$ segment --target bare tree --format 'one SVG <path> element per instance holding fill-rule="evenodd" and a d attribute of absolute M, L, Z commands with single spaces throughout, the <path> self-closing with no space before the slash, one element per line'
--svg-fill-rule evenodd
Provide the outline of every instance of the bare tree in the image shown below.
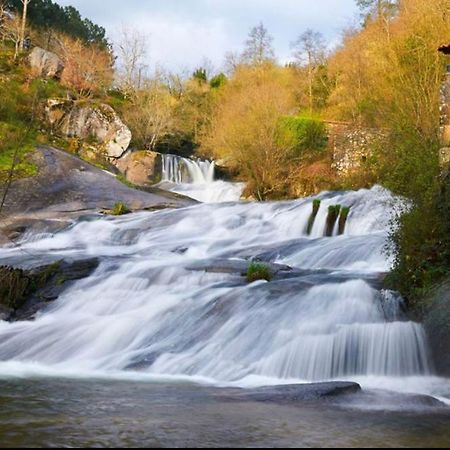
<path fill-rule="evenodd" d="M 66 35 L 61 34 L 56 39 L 58 43 L 58 53 L 62 58 L 64 62 L 64 69 L 61 76 L 61 84 L 77 92 L 79 98 L 86 98 L 90 97 L 96 92 L 104 93 L 111 87 L 113 79 L 113 65 L 112 56 L 110 52 L 93 44 L 87 45 L 78 39 L 74 39 Z"/>
<path fill-rule="evenodd" d="M 262 22 L 259 25 L 251 29 L 248 38 L 245 43 L 246 47 L 242 55 L 242 58 L 245 63 L 252 65 L 261 65 L 267 62 L 275 62 L 275 52 L 272 45 L 273 41 L 273 38 L 263 24 Z"/>
<path fill-rule="evenodd" d="M 22 52 L 24 48 L 25 35 L 26 31 L 26 25 L 28 9 L 28 5 L 30 4 L 32 0 L 20 0 L 23 5 L 22 19 L 21 23 L 20 36 L 19 51 Z"/>
<path fill-rule="evenodd" d="M 233 74 L 242 62 L 241 60 L 241 56 L 236 52 L 228 52 L 225 54 L 224 69 L 225 73 L 230 76 L 234 75 Z"/>
<path fill-rule="evenodd" d="M 3 35 L 2 31 L 4 24 L 5 21 L 8 16 L 8 11 L 7 4 L 6 0 L 0 0 L 0 34 L 2 35 L 2 39 L 3 39 Z"/>
<path fill-rule="evenodd" d="M 146 62 L 148 45 L 148 39 L 146 35 L 134 30 L 123 27 L 121 33 L 120 41 L 118 45 L 119 59 L 119 82 L 123 90 L 126 94 L 141 88 L 145 81 L 147 68 Z"/>
<path fill-rule="evenodd" d="M 159 75 L 153 79 L 147 80 L 142 88 L 138 91 L 134 92 L 130 105 L 124 112 L 124 120 L 131 129 L 135 142 L 147 150 L 153 150 L 158 143 L 173 127 L 173 100 L 167 87 L 163 82 Z"/>
<path fill-rule="evenodd" d="M 2 25 L 0 29 L 2 40 L 12 42 L 14 45 L 15 50 L 14 55 L 14 60 L 16 60 L 18 56 L 20 51 L 21 35 L 21 30 L 22 24 L 20 18 L 7 12 L 2 19 Z"/>
<path fill-rule="evenodd" d="M 379 20 L 386 20 L 392 18 L 395 14 L 399 5 L 399 0 L 356 0 L 356 5 L 360 8 L 362 12 L 365 17 L 370 17 L 375 16 Z"/>
<path fill-rule="evenodd" d="M 313 97 L 313 89 L 315 76 L 320 66 L 324 64 L 326 59 L 326 45 L 322 34 L 311 29 L 308 29 L 291 45 L 295 59 L 298 65 L 306 69 L 308 82 L 308 91 L 310 112 L 313 111 L 314 98 Z"/>

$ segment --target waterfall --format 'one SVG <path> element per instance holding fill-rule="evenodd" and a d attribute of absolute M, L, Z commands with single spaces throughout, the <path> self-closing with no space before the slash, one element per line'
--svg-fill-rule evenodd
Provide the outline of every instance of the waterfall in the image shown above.
<path fill-rule="evenodd" d="M 383 291 L 377 279 L 390 268 L 391 262 L 383 251 L 396 199 L 386 190 L 377 187 L 367 190 L 320 194 L 321 205 L 309 235 L 307 231 L 312 207 L 312 198 L 284 202 L 201 204 L 186 209 L 139 213 L 122 217 L 83 221 L 57 235 L 34 237 L 17 248 L 0 249 L 0 263 L 21 259 L 23 266 L 35 265 L 52 255 L 53 259 L 98 257 L 101 263 L 95 273 L 71 287 L 32 322 L 0 324 L 0 374 L 9 370 L 10 364 L 21 365 L 33 364 L 45 367 L 46 373 L 67 370 L 97 371 L 126 373 L 131 370 L 164 376 L 204 377 L 223 384 L 248 379 L 264 379 L 266 383 L 280 383 L 284 380 L 317 381 L 379 376 L 397 380 L 401 377 L 424 377 L 432 373 L 423 326 L 403 318 L 400 298 L 390 291 Z M 284 276 L 282 271 L 270 282 L 261 281 L 249 284 L 242 275 L 242 265 L 251 258 L 292 267 Z M 328 206 L 338 204 L 351 207 L 344 235 L 324 236 Z M 167 158 L 165 168 L 167 177 L 181 177 L 179 163 Z M 211 165 L 199 166 L 202 176 L 209 177 Z M 192 179 L 201 174 L 193 171 Z"/>
<path fill-rule="evenodd" d="M 233 183 L 215 179 L 215 162 L 205 160 L 184 158 L 173 155 L 167 154 L 162 156 L 162 182 L 159 186 L 165 189 L 188 196 L 202 202 L 209 203 L 219 203 L 224 202 L 239 201 L 244 187 L 244 183 Z"/>
<path fill-rule="evenodd" d="M 195 160 L 168 154 L 166 155 L 162 155 L 162 181 L 172 182 L 178 184 L 186 183 L 199 184 L 206 184 L 214 182 L 215 163 L 210 161 L 203 161 L 199 159 Z"/>

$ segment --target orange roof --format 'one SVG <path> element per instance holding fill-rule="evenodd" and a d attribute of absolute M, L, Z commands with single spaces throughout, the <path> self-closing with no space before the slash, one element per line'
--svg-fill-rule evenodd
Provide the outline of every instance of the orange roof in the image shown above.
<path fill-rule="evenodd" d="M 450 44 L 445 44 L 447 45 L 443 45 L 439 47 L 438 51 L 442 52 L 442 53 L 450 55 Z"/>

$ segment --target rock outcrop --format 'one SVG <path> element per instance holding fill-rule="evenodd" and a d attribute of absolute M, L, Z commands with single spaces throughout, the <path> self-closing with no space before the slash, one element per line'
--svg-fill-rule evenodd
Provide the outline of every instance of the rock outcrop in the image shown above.
<path fill-rule="evenodd" d="M 269 403 L 291 404 L 294 405 L 303 402 L 331 399 L 342 396 L 347 396 L 360 393 L 361 389 L 359 384 L 351 382 L 338 382 L 331 382 L 304 384 L 268 386 L 264 387 L 249 389 L 225 389 L 222 395 L 226 396 L 229 400 L 242 401 L 244 400 L 249 401 Z"/>
<path fill-rule="evenodd" d="M 59 79 L 64 69 L 64 63 L 56 54 L 36 46 L 31 52 L 28 58 L 28 62 L 31 68 L 32 74 L 37 77 L 52 78 Z"/>
<path fill-rule="evenodd" d="M 161 154 L 151 151 L 135 151 L 131 152 L 128 152 L 121 158 L 114 161 L 114 164 L 120 172 L 124 174 L 127 180 L 132 183 L 140 186 L 157 183 L 157 182 L 161 181 L 162 165 Z"/>
<path fill-rule="evenodd" d="M 97 148 L 102 152 L 104 157 L 112 159 L 119 159 L 127 150 L 132 138 L 131 131 L 122 121 L 111 106 L 104 104 L 96 104 L 92 102 L 49 100 L 46 109 L 46 114 L 47 120 L 52 127 L 53 131 L 65 137 L 76 138 L 91 144 Z"/>
<path fill-rule="evenodd" d="M 70 286 L 76 281 L 87 277 L 99 266 L 99 261 L 94 258 L 86 260 L 68 262 L 61 261 L 33 269 L 27 270 L 10 267 L 0 267 L 0 320 L 14 321 L 31 320 L 36 313 L 44 309 L 55 300 Z"/>
<path fill-rule="evenodd" d="M 132 210 L 171 208 L 189 206 L 196 203 L 194 200 L 152 187 L 141 190 L 131 189 L 116 179 L 114 175 L 91 165 L 61 150 L 43 146 L 38 148 L 32 157 L 32 161 L 39 169 L 38 175 L 14 181 L 11 185 L 3 210 L 2 220 L 0 224 L 0 241 L 18 238 L 26 232 L 55 232 L 68 226 L 75 220 L 81 216 L 99 212 L 106 209 L 112 209 L 117 202 L 123 203 Z"/>

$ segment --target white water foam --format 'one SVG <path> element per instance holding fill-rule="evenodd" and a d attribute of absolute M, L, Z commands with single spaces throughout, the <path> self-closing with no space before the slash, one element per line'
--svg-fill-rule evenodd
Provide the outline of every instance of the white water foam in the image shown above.
<path fill-rule="evenodd" d="M 240 200 L 244 187 L 244 183 L 239 183 L 227 182 L 215 179 L 215 165 L 214 161 L 210 161 L 184 158 L 168 154 L 162 156 L 162 181 L 159 186 L 164 189 L 187 196 L 204 203 L 236 202 Z"/>
<path fill-rule="evenodd" d="M 408 385 L 413 391 L 450 399 L 448 380 L 430 385 L 433 369 L 428 356 L 426 338 L 421 325 L 403 320 L 398 301 L 381 291 L 377 280 L 391 265 L 383 251 L 395 198 L 387 191 L 376 186 L 371 190 L 342 193 L 322 193 L 322 204 L 311 235 L 304 233 L 312 208 L 312 199 L 267 203 L 205 204 L 178 210 L 169 210 L 81 222 L 67 231 L 26 241 L 20 248 L 0 249 L 0 263 L 20 259 L 25 267 L 49 259 L 98 257 L 102 263 L 93 275 L 76 283 L 32 322 L 0 323 L 0 373 L 82 374 L 140 377 L 145 379 L 186 378 L 225 385 L 277 384 L 338 379 L 354 379 L 372 388 L 377 382 L 383 387 L 401 391 L 403 380 L 416 380 Z M 221 269 L 221 262 L 227 260 L 228 267 L 252 257 L 293 266 L 299 273 L 272 281 L 247 284 L 238 270 Z M 336 203 L 352 207 L 344 236 L 323 237 L 327 206 Z M 197 270 L 203 266 L 213 271 Z"/>

